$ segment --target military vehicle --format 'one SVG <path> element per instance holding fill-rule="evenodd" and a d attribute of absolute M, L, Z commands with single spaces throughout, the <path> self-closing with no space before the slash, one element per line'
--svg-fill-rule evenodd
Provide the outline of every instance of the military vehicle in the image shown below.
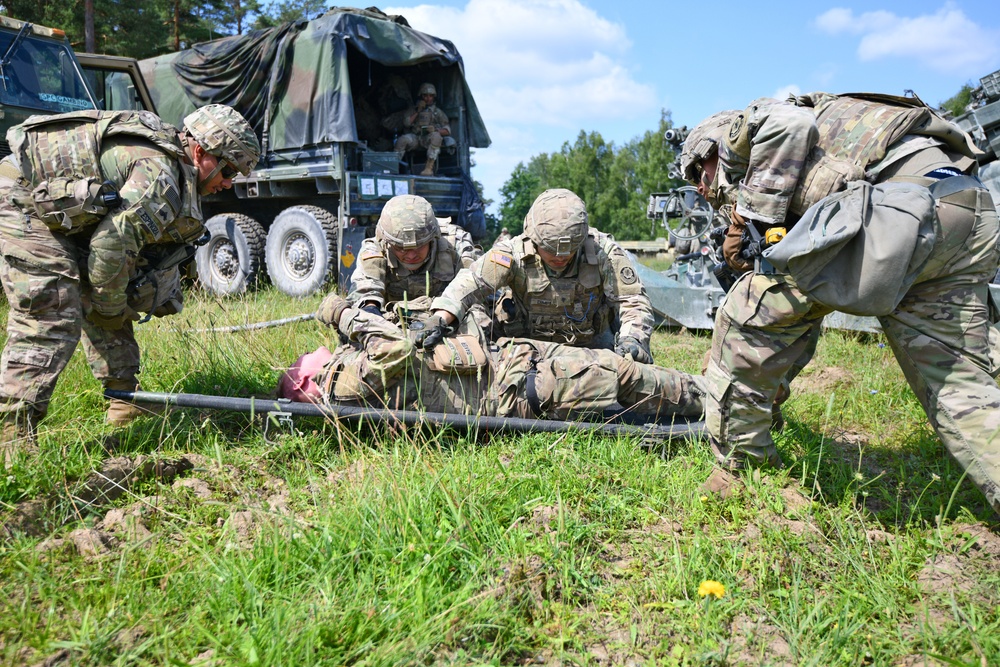
<path fill-rule="evenodd" d="M 6 17 L 0 15 L 0 157 L 10 154 L 10 148 L 6 141 L 6 133 L 9 128 L 24 121 L 31 115 L 61 113 L 96 108 L 96 101 L 84 78 L 83 71 L 63 31 L 44 27 Z"/>
<path fill-rule="evenodd" d="M 205 103 L 223 103 L 238 109 L 254 127 L 264 148 L 261 161 L 248 178 L 236 177 L 233 189 L 202 200 L 211 240 L 196 255 L 199 280 L 207 288 L 221 294 L 240 293 L 262 276 L 264 264 L 272 282 L 285 293 L 298 296 L 315 292 L 337 273 L 346 286 L 362 241 L 371 234 L 385 200 L 397 194 L 416 194 L 430 200 L 438 217 L 449 217 L 477 238 L 486 232 L 482 204 L 470 178 L 471 148 L 488 146 L 491 141 L 465 79 L 462 57 L 452 43 L 412 29 L 403 17 L 386 15 L 377 9 L 334 8 L 320 17 L 205 43 L 184 51 L 139 62 L 159 113 L 168 122 L 180 124 L 185 115 Z M 452 139 L 442 151 L 435 176 L 420 176 L 427 156 L 419 149 L 400 158 L 393 150 L 394 139 L 405 130 L 401 120 L 423 82 L 436 86 L 438 106 L 449 116 Z"/>
<path fill-rule="evenodd" d="M 954 122 L 971 135 L 983 154 L 979 159 L 980 166 L 979 177 L 989 189 L 996 204 L 1000 208 L 1000 151 L 1000 69 L 980 79 L 980 85 L 972 91 L 972 103 L 965 113 L 955 118 Z"/>

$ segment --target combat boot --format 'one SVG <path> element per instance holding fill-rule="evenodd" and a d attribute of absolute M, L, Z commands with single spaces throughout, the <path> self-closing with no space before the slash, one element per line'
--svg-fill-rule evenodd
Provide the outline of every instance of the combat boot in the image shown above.
<path fill-rule="evenodd" d="M 158 404 L 145 404 L 141 405 L 119 399 L 110 399 L 110 403 L 106 417 L 106 423 L 118 427 L 123 427 L 140 417 L 161 415 L 166 412 L 166 406 Z M 142 391 L 140 386 L 136 381 L 110 380 L 105 383 L 105 389 L 120 391 Z"/>
<path fill-rule="evenodd" d="M 6 413 L 0 423 L 0 452 L 3 468 L 10 468 L 20 452 L 21 455 L 32 455 L 38 452 L 36 430 L 39 417 L 35 410 L 28 409 Z"/>
<path fill-rule="evenodd" d="M 423 170 L 420 174 L 422 176 L 433 176 L 435 172 L 435 168 L 436 158 L 428 158 L 426 162 L 425 166 Z"/>

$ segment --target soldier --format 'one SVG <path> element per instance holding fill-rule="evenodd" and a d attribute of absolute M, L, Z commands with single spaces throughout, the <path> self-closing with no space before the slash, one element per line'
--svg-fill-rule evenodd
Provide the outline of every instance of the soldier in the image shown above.
<path fill-rule="evenodd" d="M 83 112 L 32 118 L 7 132 L 13 154 L 0 162 L 0 276 L 9 303 L 8 336 L 0 364 L 0 414 L 5 460 L 17 449 L 19 441 L 29 451 L 34 445 L 35 426 L 46 413 L 55 384 L 81 338 L 93 374 L 107 389 L 132 390 L 138 388 L 139 352 L 132 327 L 140 309 L 157 316 L 180 311 L 179 283 L 157 284 L 157 270 L 176 268 L 178 254 L 189 258 L 191 244 L 204 234 L 199 197 L 229 188 L 236 173 L 249 174 L 257 162 L 261 148 L 251 127 L 239 113 L 224 105 L 207 105 L 186 116 L 182 132 L 148 112 Z M 120 426 L 140 415 L 139 409 L 124 401 L 111 401 L 107 421 Z"/>
<path fill-rule="evenodd" d="M 470 266 L 478 256 L 470 235 L 462 229 L 450 223 L 439 223 L 430 204 L 422 197 L 411 195 L 400 195 L 389 200 L 383 208 L 375 232 L 375 238 L 365 240 L 361 248 L 358 265 L 352 276 L 352 291 L 347 298 L 357 306 L 375 313 L 390 310 L 393 302 L 414 300 L 422 296 L 436 297 L 462 268 Z"/>
<path fill-rule="evenodd" d="M 627 254 L 610 236 L 589 227 L 585 204 L 577 195 L 567 189 L 550 189 L 537 196 L 526 217 L 524 232 L 507 242 L 499 241 L 469 269 L 463 270 L 433 303 L 437 318 L 431 324 L 428 334 L 436 328 L 444 329 L 463 318 L 472 304 L 481 303 L 503 288 L 510 288 L 510 301 L 502 301 L 497 310 L 506 311 L 503 334 L 509 337 L 522 336 L 580 347 L 610 349 L 644 363 L 652 363 L 649 343 L 653 327 L 652 308 L 643 286 Z"/>
<path fill-rule="evenodd" d="M 406 152 L 418 147 L 427 149 L 427 161 L 420 175 L 431 176 L 435 174 L 435 166 L 445 137 L 449 137 L 451 133 L 448 116 L 435 105 L 436 90 L 432 83 L 423 83 L 418 90 L 419 100 L 415 106 L 408 109 L 403 118 L 404 127 L 410 131 L 398 137 L 395 143 L 394 148 L 401 160 Z"/>
<path fill-rule="evenodd" d="M 707 423 L 713 449 L 720 464 L 731 469 L 759 463 L 783 465 L 769 433 L 770 405 L 787 370 L 805 355 L 825 315 L 833 310 L 876 316 L 905 376 L 945 446 L 1000 512 L 1000 391 L 995 380 L 999 364 L 991 357 L 988 283 L 996 271 L 1000 225 L 991 197 L 975 176 L 975 150 L 969 138 L 916 99 L 862 94 L 843 96 L 815 93 L 780 101 L 760 98 L 745 110 L 707 119 L 718 129 L 706 134 L 704 150 L 686 149 L 682 159 L 683 175 L 717 206 L 728 205 L 732 222 L 725 256 L 734 264 L 750 258 L 756 265 L 736 282 L 718 313 L 708 369 Z"/>
<path fill-rule="evenodd" d="M 500 232 L 496 240 L 497 242 L 504 241 L 509 241 L 513 238 L 507 227 L 503 227 Z"/>
<path fill-rule="evenodd" d="M 443 339 L 433 351 L 418 348 L 402 329 L 380 317 L 356 308 L 334 293 L 326 298 L 317 311 L 317 320 L 336 329 L 350 341 L 331 352 L 324 348 L 300 358 L 279 383 L 279 395 L 293 400 L 319 402 L 334 401 L 472 415 L 554 419 L 571 419 L 598 415 L 616 402 L 638 413 L 661 419 L 671 416 L 700 417 L 703 406 L 703 378 L 638 362 L 605 350 L 591 350 L 525 339 L 503 339 L 492 345 L 470 317 L 461 332 Z"/>

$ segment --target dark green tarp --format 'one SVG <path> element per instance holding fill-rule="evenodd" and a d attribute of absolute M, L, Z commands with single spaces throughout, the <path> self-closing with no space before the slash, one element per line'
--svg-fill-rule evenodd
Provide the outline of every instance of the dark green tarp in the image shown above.
<path fill-rule="evenodd" d="M 374 10 L 335 8 L 318 18 L 209 42 L 184 51 L 139 62 L 141 71 L 150 88 L 159 114 L 167 121 L 180 126 L 184 116 L 205 103 L 223 103 L 234 107 L 246 116 L 271 151 L 358 140 L 348 63 L 350 50 L 384 67 L 419 67 L 413 78 L 412 93 L 424 79 L 438 88 L 438 105 L 450 114 L 453 133 L 463 133 L 471 147 L 488 147 L 491 141 L 465 79 L 462 58 L 452 43 L 409 28 L 403 17 L 391 17 Z M 355 92 L 371 81 L 355 81 Z"/>

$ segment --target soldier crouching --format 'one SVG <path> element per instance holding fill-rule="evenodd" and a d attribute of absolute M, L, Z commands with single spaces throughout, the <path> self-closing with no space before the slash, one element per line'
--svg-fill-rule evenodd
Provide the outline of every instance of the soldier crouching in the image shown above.
<path fill-rule="evenodd" d="M 46 414 L 55 384 L 81 338 L 93 374 L 107 389 L 136 390 L 140 359 L 132 323 L 140 317 L 134 308 L 147 308 L 150 315 L 164 315 L 180 311 L 179 276 L 159 260 L 174 260 L 205 233 L 199 197 L 231 187 L 236 173 L 249 174 L 259 159 L 260 147 L 252 128 L 237 111 L 222 105 L 207 105 L 188 115 L 182 132 L 148 112 L 111 112 L 89 111 L 33 118 L 7 132 L 13 154 L 0 162 L 0 278 L 10 305 L 7 339 L 0 362 L 0 413 L 5 466 L 18 450 L 33 450 L 36 425 Z M 113 400 L 107 416 L 110 423 L 120 426 L 141 414 L 139 407 Z"/>

